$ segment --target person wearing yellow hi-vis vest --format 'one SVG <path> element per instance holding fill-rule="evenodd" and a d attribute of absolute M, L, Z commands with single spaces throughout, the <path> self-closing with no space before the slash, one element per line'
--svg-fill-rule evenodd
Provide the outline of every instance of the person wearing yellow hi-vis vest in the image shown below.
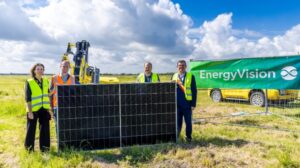
<path fill-rule="evenodd" d="M 178 72 L 173 75 L 172 80 L 177 82 L 177 128 L 178 136 L 179 136 L 181 131 L 183 119 L 184 118 L 186 125 L 186 140 L 187 142 L 191 142 L 192 138 L 192 111 L 195 109 L 197 100 L 197 90 L 195 78 L 191 73 L 186 71 L 187 66 L 185 61 L 180 59 L 177 63 L 177 68 Z"/>
<path fill-rule="evenodd" d="M 42 152 L 50 150 L 50 132 L 49 121 L 52 115 L 51 112 L 49 96 L 49 82 L 47 78 L 43 78 L 44 72 L 44 64 L 38 63 L 33 66 L 31 70 L 31 76 L 33 77 L 27 80 L 25 86 L 25 94 L 27 117 L 27 129 L 25 141 L 25 148 L 29 151 L 34 151 L 34 147 L 35 135 L 37 122 L 39 119 L 40 136 L 39 134 L 40 149 Z"/>
<path fill-rule="evenodd" d="M 158 74 L 157 73 L 153 73 L 152 70 L 152 63 L 150 62 L 145 62 L 144 65 L 144 73 L 140 73 L 137 78 L 136 81 L 138 83 L 155 83 L 160 82 L 160 79 Z"/>

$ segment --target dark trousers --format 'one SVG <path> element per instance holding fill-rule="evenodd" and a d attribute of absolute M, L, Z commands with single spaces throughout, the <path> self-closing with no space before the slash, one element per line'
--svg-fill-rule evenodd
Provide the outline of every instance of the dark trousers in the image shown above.
<path fill-rule="evenodd" d="M 49 121 L 51 117 L 47 110 L 46 110 L 42 108 L 39 111 L 35 112 L 33 112 L 34 117 L 33 119 L 29 119 L 27 113 L 27 129 L 25 141 L 25 148 L 30 151 L 34 151 L 34 147 L 35 135 L 36 130 L 37 120 L 39 121 L 39 126 L 40 134 L 39 139 L 40 149 L 42 152 L 47 151 L 50 149 L 50 132 Z"/>
<path fill-rule="evenodd" d="M 186 126 L 186 138 L 189 140 L 193 139 L 192 138 L 192 112 L 191 108 L 184 109 L 178 108 L 177 111 L 177 122 L 178 136 L 179 136 L 181 131 L 183 119 L 184 118 Z"/>

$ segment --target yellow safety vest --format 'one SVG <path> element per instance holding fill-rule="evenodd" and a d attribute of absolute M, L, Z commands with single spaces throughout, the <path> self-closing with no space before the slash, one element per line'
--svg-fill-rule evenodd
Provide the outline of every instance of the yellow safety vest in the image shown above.
<path fill-rule="evenodd" d="M 181 82 L 181 80 L 179 78 L 178 73 L 175 73 L 172 78 L 172 80 L 177 81 L 178 84 L 183 90 L 184 91 L 186 100 L 191 101 L 192 99 L 192 92 L 191 88 L 192 78 L 192 74 L 190 72 L 186 72 L 184 83 L 184 85 L 180 84 Z"/>
<path fill-rule="evenodd" d="M 42 88 L 44 89 L 41 89 L 37 82 L 33 79 L 29 79 L 27 80 L 29 84 L 31 91 L 31 100 L 32 112 L 36 112 L 37 111 L 42 107 L 45 109 L 50 109 L 49 95 L 48 93 L 49 85 L 49 81 L 46 79 L 42 78 Z"/>
<path fill-rule="evenodd" d="M 152 83 L 156 83 L 160 81 L 157 80 L 159 79 L 158 74 L 154 73 L 152 73 L 151 77 L 151 81 Z M 145 83 L 145 77 L 144 73 L 143 73 L 139 74 L 139 75 L 137 79 L 138 82 L 141 83 Z"/>

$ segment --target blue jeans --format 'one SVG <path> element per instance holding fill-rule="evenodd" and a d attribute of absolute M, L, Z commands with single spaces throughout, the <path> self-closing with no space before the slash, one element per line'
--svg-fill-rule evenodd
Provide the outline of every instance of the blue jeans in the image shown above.
<path fill-rule="evenodd" d="M 179 136 L 181 131 L 183 119 L 184 118 L 186 125 L 186 138 L 190 140 L 192 139 L 192 112 L 191 108 L 184 109 L 178 108 L 177 109 L 177 122 L 178 136 Z"/>

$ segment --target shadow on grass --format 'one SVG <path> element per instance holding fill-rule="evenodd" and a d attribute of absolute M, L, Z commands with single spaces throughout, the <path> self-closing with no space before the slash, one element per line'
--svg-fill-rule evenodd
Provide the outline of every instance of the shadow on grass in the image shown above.
<path fill-rule="evenodd" d="M 250 119 L 242 119 L 240 120 L 231 121 L 228 123 L 233 124 L 245 125 L 254 126 L 260 126 L 259 121 Z"/>
<path fill-rule="evenodd" d="M 251 105 L 249 101 L 245 100 L 236 100 L 226 99 L 221 101 L 224 103 L 234 103 L 247 105 Z"/>
<path fill-rule="evenodd" d="M 117 163 L 118 160 L 122 160 L 122 156 L 120 153 L 116 152 L 118 150 L 117 149 L 97 150 L 81 150 L 73 148 L 67 148 L 58 152 L 56 151 L 51 151 L 49 154 L 53 157 L 58 157 L 66 161 L 71 160 L 76 160 L 79 162 L 90 161 L 94 162 L 93 161 L 102 163 L 106 164 Z"/>
<path fill-rule="evenodd" d="M 233 140 L 217 137 L 213 137 L 209 138 L 202 138 L 193 140 L 191 143 L 179 143 L 178 145 L 182 148 L 189 149 L 197 147 L 207 147 L 211 145 L 213 145 L 219 147 L 225 147 L 230 146 L 241 147 L 249 143 L 249 142 L 242 139 L 239 139 Z"/>
<path fill-rule="evenodd" d="M 297 114 L 285 114 L 285 116 L 290 117 L 296 118 L 300 118 L 300 113 L 295 113 Z"/>
<path fill-rule="evenodd" d="M 98 150 L 94 150 L 86 151 L 74 149 L 65 149 L 59 152 L 50 152 L 50 155 L 57 157 L 63 158 L 64 160 L 68 160 L 76 158 L 82 158 L 82 161 L 87 161 L 89 160 L 93 162 L 99 162 L 103 164 L 117 164 L 121 161 L 122 162 L 128 162 L 128 164 L 135 167 L 139 165 L 140 164 L 146 163 L 150 161 L 159 153 L 165 153 L 174 148 L 176 148 L 177 144 L 171 143 L 163 143 L 165 144 L 149 145 L 135 146 L 120 148 L 110 149 Z"/>
<path fill-rule="evenodd" d="M 83 161 L 91 160 L 97 162 L 109 164 L 117 164 L 120 162 L 126 162 L 130 165 L 138 168 L 140 164 L 145 164 L 150 162 L 156 157 L 158 153 L 162 154 L 162 155 L 174 150 L 177 151 L 178 149 L 187 150 L 196 148 L 201 147 L 207 147 L 213 145 L 220 147 L 233 146 L 237 147 L 241 147 L 247 144 L 248 142 L 244 140 L 240 139 L 233 140 L 217 137 L 210 138 L 206 138 L 194 139 L 191 143 L 187 143 L 181 139 L 178 143 L 168 143 L 153 145 L 147 145 L 127 147 L 119 149 L 98 150 L 92 151 L 88 151 L 74 150 L 72 149 L 63 151 L 58 153 L 54 152 L 53 155 L 61 157 L 68 160 L 76 155 L 79 157 L 83 157 Z"/>

